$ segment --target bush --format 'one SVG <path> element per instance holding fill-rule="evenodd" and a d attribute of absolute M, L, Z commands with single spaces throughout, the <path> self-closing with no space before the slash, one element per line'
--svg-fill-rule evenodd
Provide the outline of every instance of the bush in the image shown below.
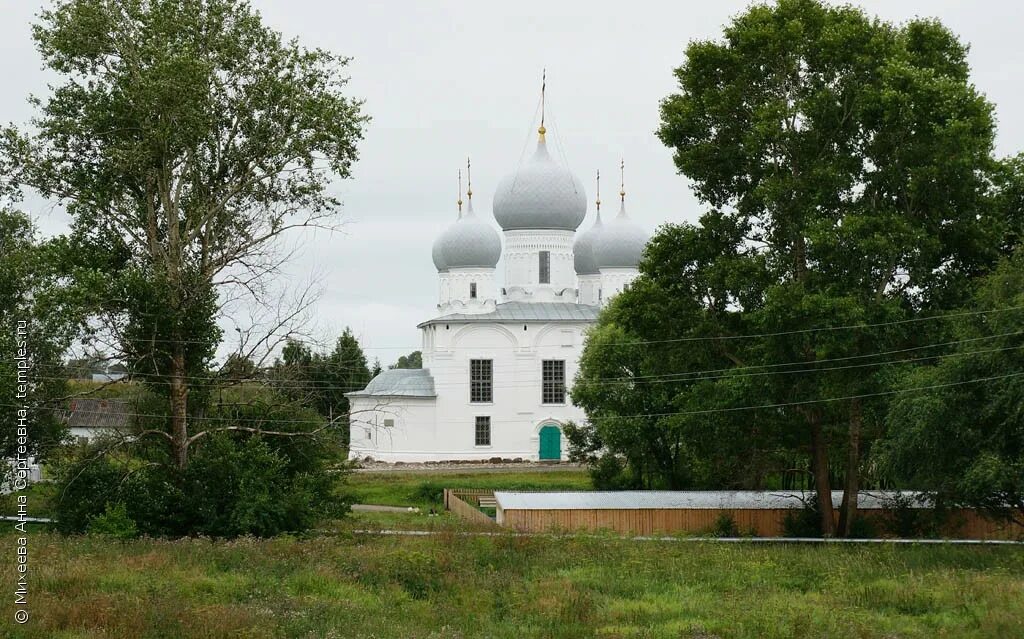
<path fill-rule="evenodd" d="M 138 530 L 135 522 L 128 515 L 126 506 L 121 501 L 115 504 L 107 503 L 104 513 L 91 518 L 88 528 L 89 534 L 97 535 L 122 540 L 134 539 L 138 534 Z"/>
<path fill-rule="evenodd" d="M 939 536 L 947 518 L 946 514 L 942 508 L 923 508 L 915 507 L 915 499 L 901 494 L 895 494 L 886 504 L 884 512 L 883 525 L 886 532 L 899 538 L 923 538 Z"/>
<path fill-rule="evenodd" d="M 441 504 L 444 500 L 444 487 L 443 485 L 428 481 L 419 484 L 414 491 L 412 496 L 415 501 L 427 502 L 434 504 Z"/>
<path fill-rule="evenodd" d="M 92 530 L 93 523 L 119 504 L 124 508 L 124 516 L 135 524 L 138 534 L 157 536 L 205 535 L 215 537 L 266 536 L 307 530 L 322 518 L 342 515 L 348 507 L 337 491 L 341 474 L 328 472 L 316 455 L 306 455 L 296 463 L 280 452 L 289 448 L 296 455 L 303 450 L 297 442 L 276 449 L 258 436 L 220 434 L 209 435 L 194 446 L 188 467 L 182 472 L 171 465 L 163 448 L 139 448 L 134 456 L 104 454 L 101 448 L 91 447 L 62 467 L 58 474 L 57 528 L 66 534 Z M 112 523 L 102 519 L 100 527 Z"/>
<path fill-rule="evenodd" d="M 592 462 L 589 473 L 595 490 L 624 490 L 636 487 L 629 473 L 625 462 L 620 457 L 607 453 Z"/>
<path fill-rule="evenodd" d="M 804 538 L 822 537 L 820 515 L 816 497 L 803 502 L 803 506 L 799 509 L 787 512 L 783 522 L 783 533 L 785 537 Z"/>
<path fill-rule="evenodd" d="M 730 513 L 723 512 L 719 515 L 711 532 L 712 536 L 719 537 L 739 537 L 740 533 L 737 523 Z"/>

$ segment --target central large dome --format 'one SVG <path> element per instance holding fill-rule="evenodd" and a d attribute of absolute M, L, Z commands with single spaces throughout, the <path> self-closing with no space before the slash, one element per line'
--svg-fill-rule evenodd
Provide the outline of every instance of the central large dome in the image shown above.
<path fill-rule="evenodd" d="M 493 214 L 503 230 L 539 229 L 564 230 L 574 231 L 582 222 L 586 213 L 586 195 L 581 181 L 566 168 L 559 165 L 550 155 L 542 138 L 539 142 L 535 153 L 520 169 L 501 180 L 497 187 L 493 202 Z"/>

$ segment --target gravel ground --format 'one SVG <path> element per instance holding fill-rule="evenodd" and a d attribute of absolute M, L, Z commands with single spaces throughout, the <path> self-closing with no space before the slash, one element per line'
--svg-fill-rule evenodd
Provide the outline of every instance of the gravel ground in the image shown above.
<path fill-rule="evenodd" d="M 389 463 L 374 461 L 360 461 L 354 471 L 368 473 L 376 472 L 383 473 L 407 472 L 418 473 L 449 473 L 454 470 L 463 473 L 537 472 L 546 472 L 579 470 L 585 467 L 579 464 L 566 462 L 543 462 L 515 461 L 510 460 L 499 462 L 452 461 L 438 462 L 408 463 Z"/>

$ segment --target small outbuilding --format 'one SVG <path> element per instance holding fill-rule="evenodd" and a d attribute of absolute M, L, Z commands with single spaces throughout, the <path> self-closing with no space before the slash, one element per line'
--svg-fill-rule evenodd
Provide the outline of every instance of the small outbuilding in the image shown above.
<path fill-rule="evenodd" d="M 698 534 L 711 532 L 723 515 L 730 517 L 738 531 L 764 537 L 782 536 L 787 516 L 805 507 L 812 494 L 796 491 L 669 491 L 507 492 L 494 492 L 496 507 L 496 522 L 500 525 L 525 532 L 609 530 L 625 534 L 687 533 Z M 971 510 L 956 510 L 950 513 L 950 536 L 982 539 L 1017 538 L 1024 535 L 1024 528 L 992 521 Z M 858 506 L 863 516 L 874 520 L 890 516 L 894 505 L 898 503 L 902 509 L 927 509 L 932 505 L 922 493 L 906 491 L 860 492 Z M 842 500 L 842 491 L 833 491 L 833 506 L 838 509 Z"/>

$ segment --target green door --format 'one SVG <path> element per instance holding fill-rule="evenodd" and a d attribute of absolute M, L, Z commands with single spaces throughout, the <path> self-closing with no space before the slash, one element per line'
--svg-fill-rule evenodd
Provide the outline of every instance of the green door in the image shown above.
<path fill-rule="evenodd" d="M 547 425 L 541 428 L 539 435 L 540 444 L 539 457 L 540 460 L 559 460 L 561 457 L 561 436 L 560 429 L 554 425 Z"/>

